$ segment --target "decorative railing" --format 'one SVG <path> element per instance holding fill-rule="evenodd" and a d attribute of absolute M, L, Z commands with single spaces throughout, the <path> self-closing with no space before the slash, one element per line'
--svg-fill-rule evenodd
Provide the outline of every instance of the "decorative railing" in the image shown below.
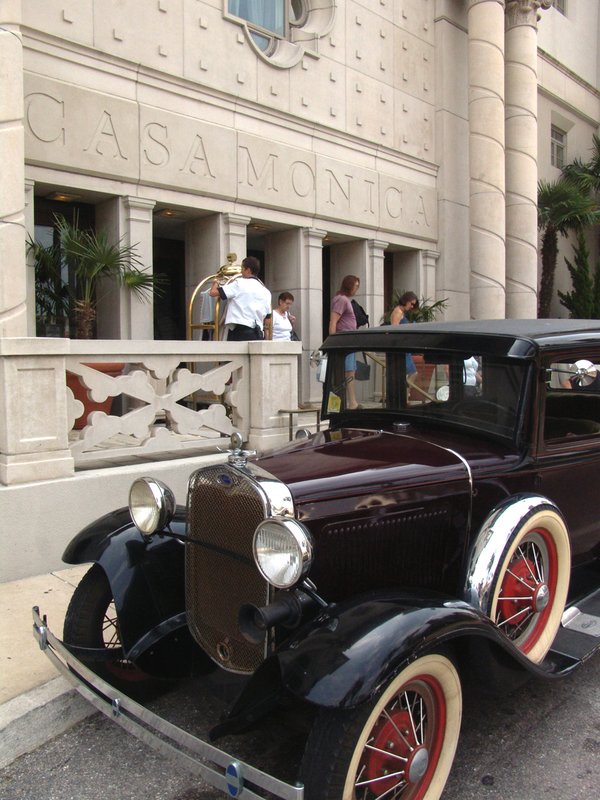
<path fill-rule="evenodd" d="M 85 465 L 103 466 L 141 457 L 170 457 L 213 451 L 225 446 L 232 431 L 240 431 L 251 448 L 262 450 L 285 442 L 288 437 L 288 419 L 279 410 L 298 406 L 298 359 L 302 344 L 294 342 L 114 341 L 84 341 L 60 339 L 1 339 L 0 344 L 0 369 L 3 380 L 4 416 L 0 430 L 0 483 L 9 484 L 66 476 Z M 86 396 L 97 403 L 112 399 L 105 410 L 84 411 L 82 400 L 77 398 L 80 383 Z M 117 367 L 109 374 L 100 370 L 106 361 Z"/>

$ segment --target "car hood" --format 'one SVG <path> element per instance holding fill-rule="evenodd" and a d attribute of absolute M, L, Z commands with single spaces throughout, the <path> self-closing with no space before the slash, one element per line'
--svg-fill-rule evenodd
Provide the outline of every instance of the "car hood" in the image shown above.
<path fill-rule="evenodd" d="M 296 505 L 350 495 L 385 495 L 387 489 L 396 490 L 400 485 L 404 491 L 416 486 L 469 481 L 469 471 L 463 459 L 452 449 L 415 436 L 389 432 L 350 428 L 332 431 L 326 431 L 261 458 L 256 462 L 260 467 L 286 484 L 290 489 Z"/>

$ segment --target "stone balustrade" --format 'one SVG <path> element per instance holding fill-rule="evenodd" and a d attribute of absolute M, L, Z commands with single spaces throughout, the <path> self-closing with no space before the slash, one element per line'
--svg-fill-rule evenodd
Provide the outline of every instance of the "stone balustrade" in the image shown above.
<path fill-rule="evenodd" d="M 225 447 L 233 430 L 241 432 L 249 447 L 260 451 L 285 443 L 288 437 L 287 421 L 278 410 L 298 406 L 298 357 L 301 352 L 301 342 L 242 342 L 82 340 L 32 338 L 0 338 L 0 382 L 4 412 L 0 417 L 0 483 L 8 485 L 71 477 L 79 467 L 124 464 L 140 457 L 161 458 L 213 452 Z M 98 402 L 113 397 L 112 409 L 91 411 L 81 431 L 74 427 L 84 408 L 67 385 L 67 372 L 77 377 L 91 399 Z M 119 373 L 110 375 L 99 371 L 100 362 L 117 362 Z"/>

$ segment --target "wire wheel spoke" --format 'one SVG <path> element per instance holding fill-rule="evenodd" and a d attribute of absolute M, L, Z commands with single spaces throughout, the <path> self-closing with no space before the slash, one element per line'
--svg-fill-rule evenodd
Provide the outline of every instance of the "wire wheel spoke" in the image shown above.
<path fill-rule="evenodd" d="M 549 531 L 543 527 L 538 528 L 532 527 L 515 546 L 509 561 L 504 563 L 504 571 L 501 577 L 492 618 L 497 626 L 519 649 L 528 654 L 533 651 L 543 635 L 549 620 L 553 614 L 559 563 L 557 557 L 556 546 Z M 543 644 L 547 647 L 546 639 Z"/>
<path fill-rule="evenodd" d="M 420 783 L 422 775 L 416 778 L 410 774 L 412 758 L 428 759 L 427 752 L 422 752 L 427 743 L 429 716 L 433 711 L 433 697 L 428 686 L 419 682 L 416 688 L 406 687 L 391 699 L 381 712 L 372 729 L 364 748 L 360 765 L 355 778 L 355 797 L 360 800 L 398 800 L 412 797 Z"/>

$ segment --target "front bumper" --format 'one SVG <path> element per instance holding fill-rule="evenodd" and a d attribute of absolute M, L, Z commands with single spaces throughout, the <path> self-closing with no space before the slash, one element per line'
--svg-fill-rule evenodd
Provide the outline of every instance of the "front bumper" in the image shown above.
<path fill-rule="evenodd" d="M 189 733 L 164 719 L 120 692 L 99 677 L 74 656 L 61 641 L 47 627 L 46 618 L 41 616 L 38 607 L 33 606 L 33 634 L 42 649 L 55 666 L 92 705 L 139 739 L 169 758 L 182 764 L 185 769 L 199 776 L 210 785 L 235 798 L 263 800 L 268 796 L 288 800 L 303 800 L 304 790 L 302 785 L 293 786 L 233 757 L 227 753 Z"/>

